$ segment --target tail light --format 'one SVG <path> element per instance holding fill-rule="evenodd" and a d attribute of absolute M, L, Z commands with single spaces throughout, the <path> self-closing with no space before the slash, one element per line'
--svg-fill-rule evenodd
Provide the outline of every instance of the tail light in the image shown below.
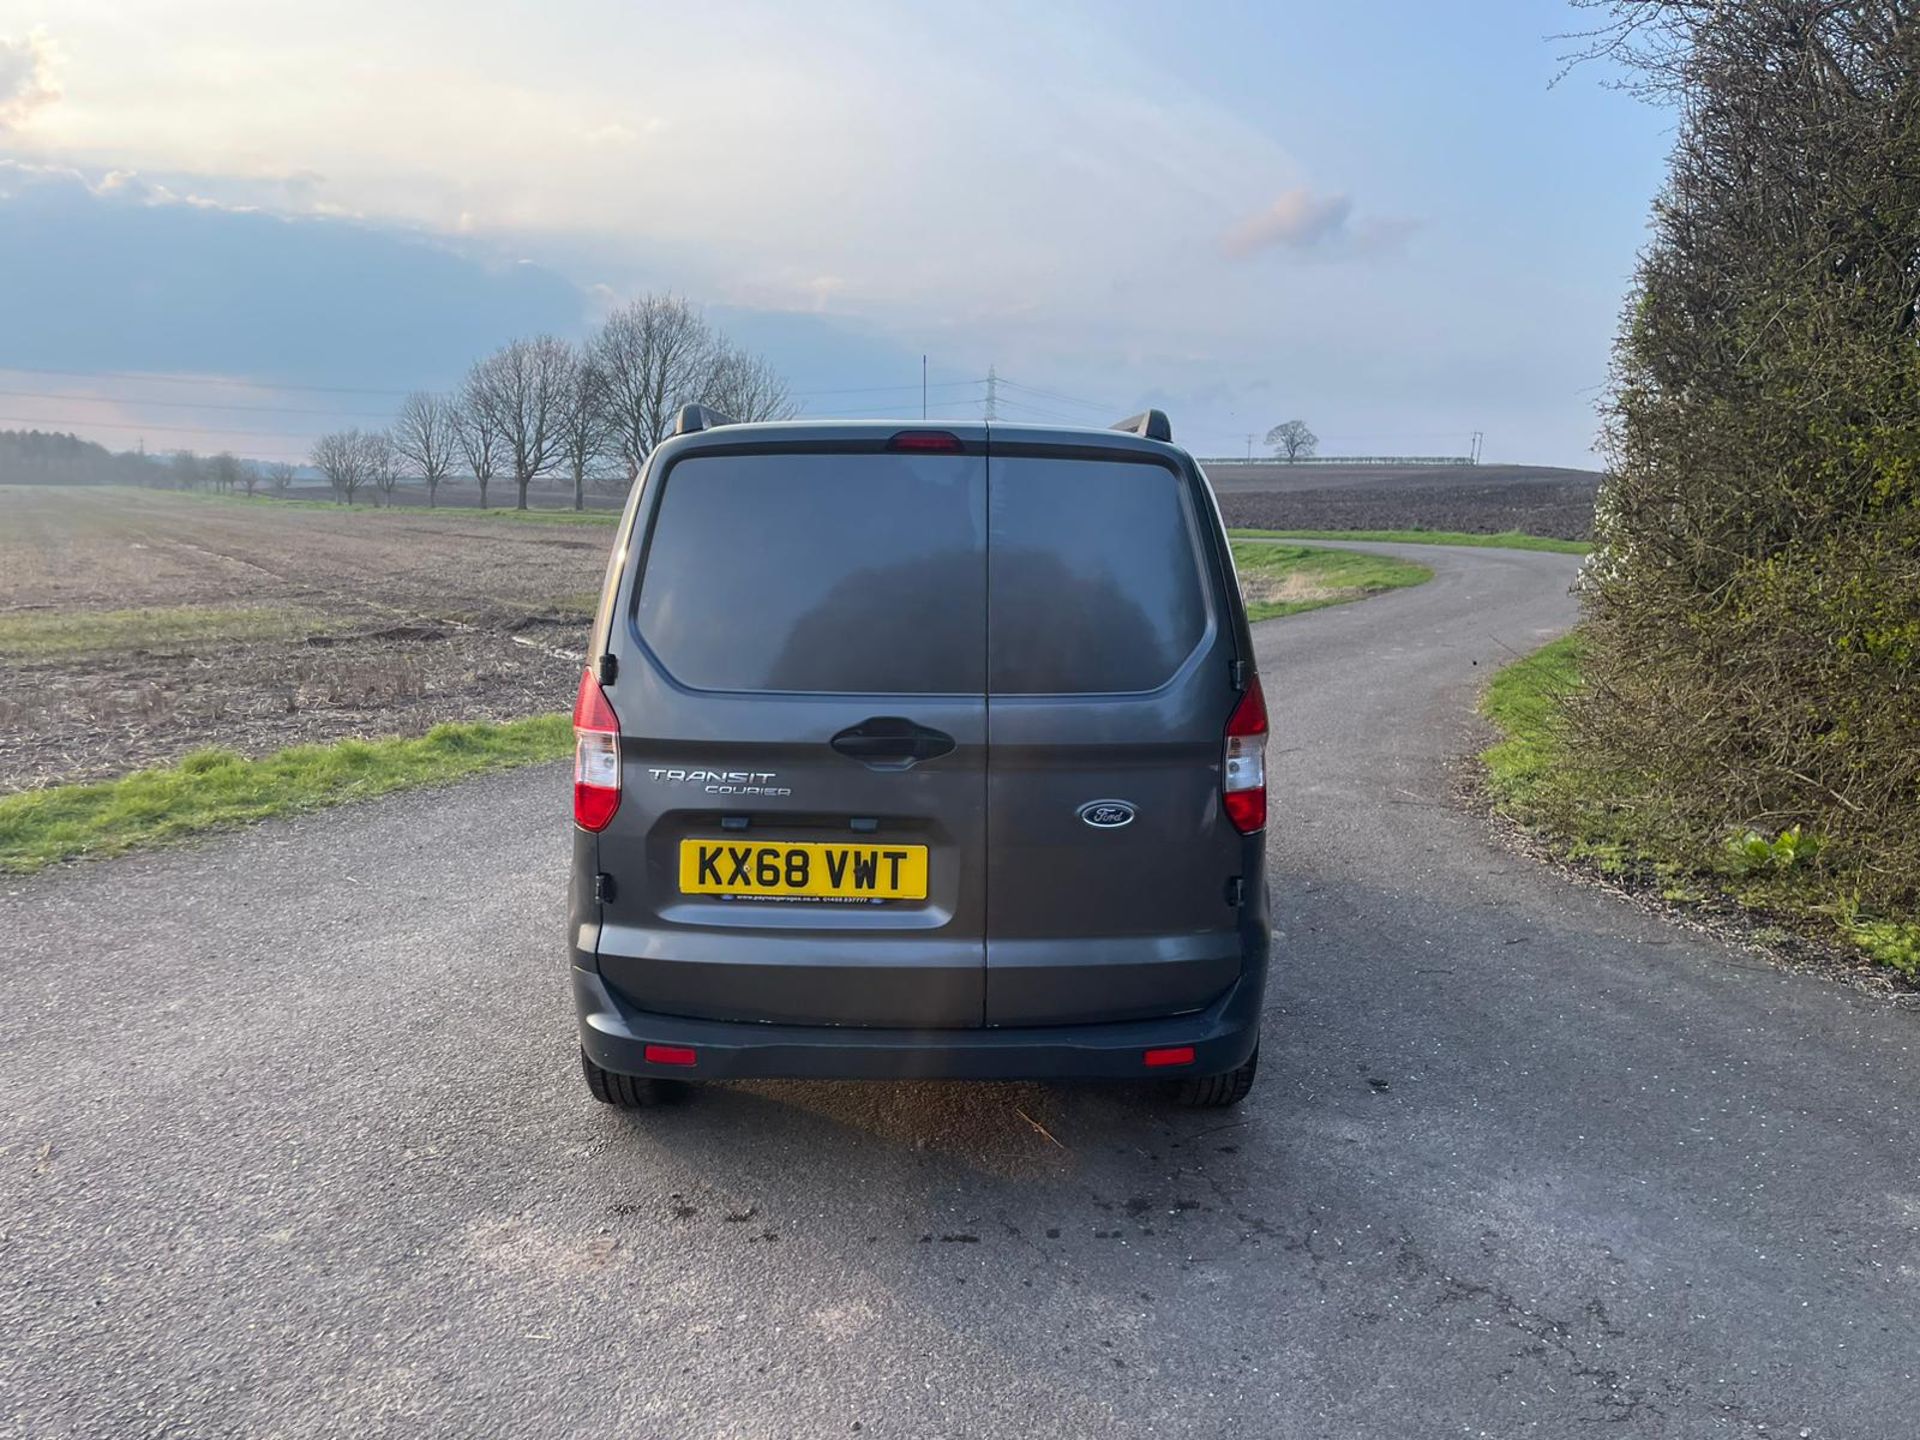
<path fill-rule="evenodd" d="M 616 814 L 620 800 L 620 739 L 618 719 L 590 669 L 583 672 L 574 713 L 576 748 L 574 795 L 574 819 L 581 828 L 596 832 L 605 828 Z"/>
<path fill-rule="evenodd" d="M 1258 676 L 1252 677 L 1229 719 L 1225 730 L 1222 790 L 1223 805 L 1228 818 L 1242 834 L 1252 834 L 1264 828 L 1267 812 L 1265 749 L 1268 732 L 1268 717 Z"/>

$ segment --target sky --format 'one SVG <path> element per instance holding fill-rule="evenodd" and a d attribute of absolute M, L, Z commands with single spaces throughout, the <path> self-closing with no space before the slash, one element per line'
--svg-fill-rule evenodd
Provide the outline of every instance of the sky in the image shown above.
<path fill-rule="evenodd" d="M 1562 70 L 1568 34 L 1594 18 L 1557 0 L 1347 0 L 1343 3 L 950 3 L 561 0 L 510 6 L 471 0 L 275 5 L 252 0 L 0 0 L 0 426 L 58 426 L 110 444 L 300 458 L 321 429 L 381 423 L 408 388 L 446 388 L 494 344 L 539 331 L 580 339 L 614 306 L 649 290 L 681 293 L 780 367 L 808 414 L 918 415 L 923 354 L 932 416 L 978 417 L 991 366 L 1003 418 L 1100 424 L 1157 404 L 1195 454 L 1240 455 L 1278 421 L 1304 418 L 1329 454 L 1461 454 L 1480 430 L 1488 461 L 1589 465 L 1611 341 L 1671 137 L 1672 118 L 1609 87 L 1603 69 Z"/>

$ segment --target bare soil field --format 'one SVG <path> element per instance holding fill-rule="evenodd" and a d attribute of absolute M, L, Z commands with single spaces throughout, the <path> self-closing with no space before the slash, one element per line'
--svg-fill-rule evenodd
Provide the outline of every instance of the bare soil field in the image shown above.
<path fill-rule="evenodd" d="M 421 733 L 445 720 L 502 720 L 567 708 L 577 682 L 580 646 L 605 561 L 610 527 L 476 516 L 471 487 L 449 489 L 445 508 L 427 512 L 417 491 L 382 509 L 225 500 L 126 488 L 0 486 L 0 793 L 124 774 L 213 744 L 254 756 L 306 741 Z M 1586 537 L 1598 477 L 1587 472 L 1501 467 L 1370 467 L 1308 465 L 1216 466 L 1210 473 L 1230 525 L 1278 529 L 1419 528 Z M 570 507 L 570 491 L 547 485 L 532 500 L 542 510 Z M 591 500 L 603 516 L 614 498 L 600 493 Z M 489 497 L 511 503 L 511 485 Z"/>
<path fill-rule="evenodd" d="M 1215 465 L 1207 470 L 1229 526 L 1280 529 L 1422 529 L 1493 533 L 1513 530 L 1564 539 L 1588 539 L 1600 475 L 1595 472 L 1544 467 L 1504 466 L 1351 466 L 1305 464 Z"/>
<path fill-rule="evenodd" d="M 0 487 L 0 793 L 126 773 L 212 744 L 255 756 L 309 740 L 420 733 L 445 720 L 499 720 L 569 708 L 577 681 L 586 626 L 605 563 L 610 530 L 402 510 L 321 510 L 267 501 L 219 501 L 134 489 Z"/>
<path fill-rule="evenodd" d="M 1599 473 L 1576 469 L 1529 466 L 1341 465 L 1305 462 L 1294 464 L 1214 464 L 1207 469 L 1229 525 L 1272 529 L 1422 529 L 1493 533 L 1513 530 L 1565 539 L 1589 538 Z M 543 479 L 530 487 L 529 504 L 535 510 L 572 510 L 571 483 Z M 469 479 L 444 483 L 436 498 L 436 507 L 458 512 L 478 508 L 478 490 Z M 617 511 L 624 500 L 626 485 L 600 483 L 588 488 L 584 508 L 601 515 Z M 425 489 L 408 484 L 383 499 L 393 508 L 424 508 Z M 513 508 L 516 496 L 511 482 L 496 481 L 488 493 L 491 509 Z M 326 487 L 309 483 L 296 487 L 289 498 L 331 501 L 334 497 Z"/>

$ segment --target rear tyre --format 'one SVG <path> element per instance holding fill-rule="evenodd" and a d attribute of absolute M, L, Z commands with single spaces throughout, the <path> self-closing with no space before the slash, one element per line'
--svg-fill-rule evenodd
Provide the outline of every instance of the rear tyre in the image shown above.
<path fill-rule="evenodd" d="M 583 1049 L 580 1056 L 583 1073 L 589 1090 L 593 1097 L 601 1102 L 623 1110 L 646 1109 L 670 1102 L 684 1093 L 684 1086 L 672 1082 L 608 1071 L 591 1061 Z"/>
<path fill-rule="evenodd" d="M 1244 1099 L 1252 1088 L 1257 1072 L 1259 1051 L 1257 1044 L 1254 1053 L 1238 1068 L 1220 1075 L 1187 1079 L 1177 1083 L 1174 1092 L 1175 1103 L 1188 1108 L 1224 1108 L 1234 1106 Z"/>

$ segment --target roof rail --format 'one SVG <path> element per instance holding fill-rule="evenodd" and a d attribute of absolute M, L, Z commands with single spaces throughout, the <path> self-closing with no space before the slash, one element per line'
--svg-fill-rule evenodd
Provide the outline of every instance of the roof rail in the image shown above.
<path fill-rule="evenodd" d="M 1172 436 L 1170 422 L 1164 411 L 1151 408 L 1110 426 L 1113 430 L 1131 433 L 1147 439 L 1171 443 Z"/>
<path fill-rule="evenodd" d="M 703 431 L 735 423 L 732 419 L 706 405 L 695 403 L 681 406 L 670 429 L 669 438 Z"/>

